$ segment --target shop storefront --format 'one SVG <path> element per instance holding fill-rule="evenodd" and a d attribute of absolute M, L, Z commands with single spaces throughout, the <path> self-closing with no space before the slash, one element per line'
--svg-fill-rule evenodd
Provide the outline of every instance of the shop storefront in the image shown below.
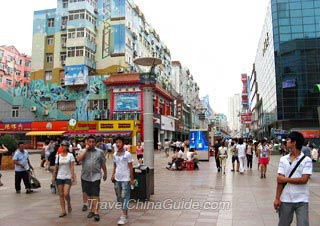
<path fill-rule="evenodd" d="M 112 138 L 116 138 L 118 136 L 124 137 L 125 141 L 126 142 L 130 143 L 132 146 L 132 152 L 136 153 L 136 148 L 137 142 L 141 141 L 141 125 L 140 121 L 132 120 L 110 120 L 108 121 L 98 121 L 98 131 L 103 134 L 106 137 Z"/>
<path fill-rule="evenodd" d="M 68 122 L 66 121 L 56 121 L 54 122 L 32 122 L 31 125 L 31 131 L 26 133 L 26 136 L 30 136 L 31 138 L 31 143 L 33 148 L 41 148 L 44 144 L 45 141 L 49 139 L 55 139 L 63 135 L 68 129 Z"/>
<path fill-rule="evenodd" d="M 165 139 L 173 140 L 174 138 L 175 125 L 175 121 L 174 118 L 161 115 L 161 130 L 164 131 L 164 135 Z"/>
<path fill-rule="evenodd" d="M 31 138 L 26 136 L 26 132 L 27 134 L 30 130 L 31 132 L 31 122 L 17 122 L 13 123 L 0 123 L 0 134 L 2 135 L 9 134 L 15 137 L 16 140 L 20 142 L 24 142 L 26 146 L 26 148 L 32 148 L 31 142 Z"/>

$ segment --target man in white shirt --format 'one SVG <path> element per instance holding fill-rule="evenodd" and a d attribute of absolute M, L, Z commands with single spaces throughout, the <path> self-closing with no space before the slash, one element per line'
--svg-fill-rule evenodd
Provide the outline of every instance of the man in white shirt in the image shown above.
<path fill-rule="evenodd" d="M 121 136 L 116 139 L 116 143 L 118 150 L 114 155 L 113 161 L 114 165 L 113 171 L 111 179 L 114 183 L 114 187 L 116 194 L 118 203 L 121 203 L 122 214 L 118 222 L 118 225 L 125 225 L 128 221 L 128 212 L 130 196 L 130 188 L 135 185 L 134 179 L 133 164 L 133 160 L 132 156 L 130 152 L 124 150 L 124 140 Z"/>
<path fill-rule="evenodd" d="M 276 197 L 274 203 L 274 208 L 279 211 L 279 221 L 278 226 L 290 226 L 292 222 L 294 211 L 296 215 L 297 226 L 309 226 L 308 207 L 309 189 L 307 185 L 309 178 L 312 173 L 312 162 L 310 158 L 304 155 L 301 151 L 302 146 L 304 142 L 304 139 L 302 134 L 298 132 L 291 132 L 287 139 L 287 147 L 291 150 L 291 154 L 281 157 L 278 170 Z M 292 171 L 301 159 L 302 159 L 301 163 L 298 166 L 291 177 L 289 177 Z"/>

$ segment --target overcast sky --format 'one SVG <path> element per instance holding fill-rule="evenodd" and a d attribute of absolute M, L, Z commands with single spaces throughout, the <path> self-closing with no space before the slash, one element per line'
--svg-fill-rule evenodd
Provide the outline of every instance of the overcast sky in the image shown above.
<path fill-rule="evenodd" d="M 177 60 L 189 68 L 200 87 L 200 95 L 210 95 L 210 102 L 215 111 L 227 113 L 228 103 L 228 97 L 241 92 L 241 74 L 246 73 L 250 75 L 267 8 L 267 0 L 142 0 L 134 0 L 144 13 L 148 22 L 152 25 L 171 51 L 172 60 Z M 1 23 L 0 38 L 0 45 L 14 45 L 22 52 L 31 53 L 32 45 L 33 11 L 44 9 L 55 8 L 58 0 L 11 0 L 2 2 L 0 18 Z"/>

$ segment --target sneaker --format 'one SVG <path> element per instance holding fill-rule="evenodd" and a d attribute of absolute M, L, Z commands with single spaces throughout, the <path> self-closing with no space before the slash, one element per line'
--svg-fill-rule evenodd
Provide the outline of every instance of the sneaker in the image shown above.
<path fill-rule="evenodd" d="M 121 216 L 119 222 L 118 220 L 118 225 L 123 225 L 127 223 L 128 221 L 128 217 L 126 216 Z"/>
<path fill-rule="evenodd" d="M 82 210 L 83 211 L 87 211 L 88 210 L 88 206 L 87 205 L 83 205 Z"/>

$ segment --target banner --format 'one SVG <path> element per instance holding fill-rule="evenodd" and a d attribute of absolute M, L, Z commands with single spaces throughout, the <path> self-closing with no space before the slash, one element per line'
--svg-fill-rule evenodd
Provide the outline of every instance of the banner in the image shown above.
<path fill-rule="evenodd" d="M 64 82 L 66 86 L 75 85 L 81 85 L 88 84 L 88 67 L 84 65 L 74 65 L 70 66 L 65 66 L 64 71 Z"/>
<path fill-rule="evenodd" d="M 141 110 L 141 94 L 139 93 L 120 93 L 118 94 L 114 94 L 114 111 L 137 111 Z"/>

